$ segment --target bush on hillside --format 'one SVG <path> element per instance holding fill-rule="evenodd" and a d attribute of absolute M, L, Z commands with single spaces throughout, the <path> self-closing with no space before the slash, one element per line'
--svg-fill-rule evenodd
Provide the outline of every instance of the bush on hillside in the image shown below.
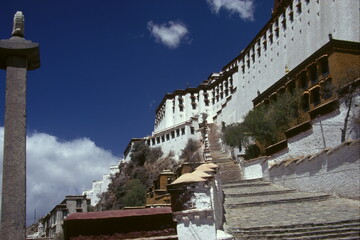
<path fill-rule="evenodd" d="M 185 162 L 201 162 L 202 160 L 200 153 L 198 151 L 200 147 L 200 145 L 199 141 L 193 140 L 195 139 L 190 138 L 187 143 L 185 147 L 182 151 L 182 153 L 180 157 L 182 160 L 183 158 Z"/>
<path fill-rule="evenodd" d="M 225 128 L 224 135 L 224 139 L 225 143 L 233 147 L 245 147 L 246 159 L 253 158 L 253 156 L 259 156 L 265 153 L 265 148 L 285 138 L 284 132 L 291 127 L 296 125 L 302 122 L 300 107 L 300 98 L 298 92 L 294 91 L 293 93 L 286 92 L 278 96 L 277 99 L 270 104 L 263 104 L 250 111 L 245 117 L 243 122 L 230 125 Z M 258 146 L 254 147 L 254 142 Z"/>
<path fill-rule="evenodd" d="M 113 177 L 107 191 L 100 196 L 100 201 L 97 206 L 98 210 L 120 209 L 126 206 L 135 206 L 144 205 L 145 201 L 145 194 L 146 188 L 150 187 L 155 179 L 165 169 L 175 170 L 177 164 L 170 153 L 167 157 L 162 157 L 163 153 L 160 147 L 155 148 L 151 148 L 143 142 L 138 142 L 134 144 L 130 157 L 130 161 L 125 163 L 121 163 L 120 168 L 120 172 Z"/>
<path fill-rule="evenodd" d="M 127 207 L 144 206 L 146 201 L 146 188 L 141 182 L 139 179 L 132 179 L 127 182 L 125 186 L 126 192 L 123 198 L 123 202 L 125 207 Z"/>

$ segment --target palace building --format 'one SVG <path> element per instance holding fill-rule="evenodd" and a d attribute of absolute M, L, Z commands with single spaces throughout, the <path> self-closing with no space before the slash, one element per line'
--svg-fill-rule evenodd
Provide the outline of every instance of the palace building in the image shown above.
<path fill-rule="evenodd" d="M 227 125 L 237 122 L 241 122 L 244 116 L 255 106 L 275 100 L 277 95 L 296 88 L 302 92 L 302 108 L 304 112 L 311 112 L 336 98 L 335 90 L 344 79 L 349 82 L 359 77 L 360 47 L 359 40 L 359 1 L 355 0 L 274 0 L 274 9 L 269 20 L 242 52 L 223 67 L 220 72 L 213 73 L 196 88 L 179 89 L 165 95 L 156 110 L 154 130 L 151 135 L 143 138 L 149 146 L 154 147 L 160 146 L 165 154 L 171 151 L 179 156 L 189 138 L 200 139 L 199 125 L 205 121 L 219 125 Z M 125 160 L 129 159 L 129 154 L 132 144 L 140 139 L 132 139 L 124 153 Z"/>

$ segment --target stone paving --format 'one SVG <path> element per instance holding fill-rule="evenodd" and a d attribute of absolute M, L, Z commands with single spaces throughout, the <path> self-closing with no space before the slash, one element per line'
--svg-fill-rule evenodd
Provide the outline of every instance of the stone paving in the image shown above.
<path fill-rule="evenodd" d="M 346 239 L 360 239 L 360 216 L 359 201 L 347 199 L 320 193 L 308 193 L 291 190 L 269 183 L 260 180 L 256 181 L 244 181 L 237 183 L 224 184 L 223 189 L 225 196 L 225 201 L 224 206 L 226 223 L 225 221 L 224 230 L 239 239 L 313 239 L 325 239 L 332 238 L 339 239 L 343 236 L 352 238 L 343 238 Z M 334 223 L 340 223 L 344 221 L 353 221 L 354 226 L 346 227 L 341 226 L 333 227 Z M 313 225 L 316 224 L 327 225 L 318 231 L 316 225 L 314 230 L 309 227 L 304 227 L 304 225 Z M 281 228 L 292 226 L 294 232 L 289 235 Z M 265 231 L 269 226 L 272 230 Z M 261 235 L 255 235 L 260 233 L 261 231 Z"/>
<path fill-rule="evenodd" d="M 224 208 L 225 212 L 225 218 L 224 231 L 233 235 L 235 239 L 360 239 L 360 202 L 357 200 L 352 200 L 321 193 L 314 193 L 302 192 L 265 182 L 261 179 L 249 180 L 241 180 L 241 172 L 238 164 L 234 163 L 230 156 L 221 151 L 221 146 L 216 140 L 216 129 L 210 127 L 210 148 L 213 161 L 220 166 L 220 174 L 222 182 L 222 186 L 225 196 Z"/>
<path fill-rule="evenodd" d="M 225 214 L 226 218 L 226 225 L 227 229 L 236 228 L 245 228 L 262 226 L 283 225 L 300 224 L 318 222 L 330 222 L 341 221 L 359 218 L 359 204 L 357 201 L 338 198 L 332 198 L 322 201 L 297 202 L 255 206 L 227 209 Z"/>

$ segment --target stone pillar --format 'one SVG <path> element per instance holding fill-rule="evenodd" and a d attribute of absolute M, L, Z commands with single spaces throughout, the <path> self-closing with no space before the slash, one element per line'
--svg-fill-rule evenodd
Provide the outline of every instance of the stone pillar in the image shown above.
<path fill-rule="evenodd" d="M 39 45 L 30 41 L 24 39 L 24 18 L 22 12 L 16 12 L 14 19 L 14 25 L 11 39 L 0 40 L 0 69 L 6 69 L 6 92 L 4 146 L 3 171 L 2 196 L 0 235 L 3 240 L 21 240 L 25 239 L 26 215 L 26 78 L 27 70 L 32 70 L 40 67 L 39 50 Z"/>

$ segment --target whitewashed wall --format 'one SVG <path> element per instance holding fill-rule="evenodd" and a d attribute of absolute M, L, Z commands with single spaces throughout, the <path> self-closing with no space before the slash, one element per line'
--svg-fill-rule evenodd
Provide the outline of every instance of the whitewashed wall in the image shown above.
<path fill-rule="evenodd" d="M 250 59 L 246 53 L 244 59 L 239 59 L 229 66 L 229 70 L 233 67 L 238 66 L 238 72 L 233 75 L 234 85 L 237 89 L 232 100 L 217 120 L 218 123 L 224 122 L 228 124 L 242 120 L 242 118 L 253 106 L 252 100 L 258 95 L 258 91 L 263 92 L 286 74 L 285 69 L 287 66 L 290 71 L 319 49 L 329 41 L 329 33 L 335 39 L 358 42 L 360 41 L 360 37 L 359 28 L 354 26 L 359 26 L 359 0 L 329 0 L 309 1 L 308 5 L 305 0 L 293 1 L 294 20 L 290 23 L 289 14 L 289 7 L 286 11 L 286 31 L 281 24 L 283 18 L 282 14 L 279 18 L 279 38 L 273 37 L 273 44 L 270 44 L 269 38 L 270 32 L 268 28 L 267 33 L 267 49 L 264 48 L 264 35 L 259 38 L 260 42 L 260 47 L 257 43 L 253 46 L 255 51 L 249 50 Z M 301 2 L 302 10 L 300 14 L 296 12 L 296 8 L 297 2 Z M 255 62 L 253 63 L 251 56 L 254 52 L 255 56 Z M 256 50 L 260 48 L 261 55 L 259 57 Z M 245 72 L 242 74 L 242 66 L 245 65 Z M 247 67 L 247 60 L 250 60 L 250 67 Z M 272 25 L 274 31 L 275 25 Z"/>
<path fill-rule="evenodd" d="M 97 196 L 101 196 L 100 195 L 108 190 L 108 187 L 111 182 L 111 179 L 115 174 L 119 172 L 119 170 L 118 165 L 112 165 L 109 170 L 109 174 L 104 174 L 102 179 L 100 180 L 94 180 L 92 184 L 92 188 L 87 190 L 83 191 L 82 195 L 86 195 L 91 201 L 91 206 L 95 206 L 99 201 L 101 199 Z"/>
<path fill-rule="evenodd" d="M 312 128 L 306 131 L 288 139 L 288 148 L 281 151 L 273 155 L 269 162 L 270 167 L 274 163 L 278 163 L 284 160 L 308 155 L 317 153 L 326 148 L 332 148 L 341 144 L 341 128 L 343 128 L 345 118 L 348 108 L 344 103 L 344 99 L 340 99 L 340 105 L 339 109 L 331 113 L 312 120 Z M 359 131 L 359 127 L 351 120 L 357 116 L 359 117 L 360 109 L 360 94 L 358 92 L 353 101 L 352 109 L 350 113 L 348 129 L 346 136 L 347 139 L 360 139 Z"/>
<path fill-rule="evenodd" d="M 153 132 L 152 137 L 147 137 L 147 141 L 150 147 L 161 147 L 161 148 L 165 157 L 171 152 L 175 154 L 175 159 L 178 159 L 186 145 L 189 139 L 191 138 L 195 140 L 201 140 L 201 133 L 197 130 L 199 130 L 199 123 L 197 119 L 191 119 L 190 121 L 181 123 L 177 125 L 175 125 L 170 128 L 165 129 L 161 131 Z M 155 140 L 155 145 L 154 143 Z"/>
<path fill-rule="evenodd" d="M 325 149 L 334 148 L 341 144 L 341 129 L 344 125 L 344 121 L 349 107 L 345 103 L 344 98 L 339 99 L 340 103 L 339 109 L 311 121 L 312 128 L 287 139 L 288 147 L 276 153 L 269 157 L 266 164 L 262 164 L 262 160 L 246 162 L 246 161 L 241 165 L 244 173 L 244 178 L 247 179 L 259 178 L 263 177 L 265 165 L 268 167 L 286 160 L 299 158 L 319 153 Z M 360 114 L 360 91 L 358 91 L 353 98 L 349 119 L 348 127 L 346 135 L 346 139 L 351 140 L 355 140 L 360 138 L 360 130 L 358 125 L 353 121 L 359 118 Z"/>
<path fill-rule="evenodd" d="M 286 68 L 290 71 L 327 43 L 329 39 L 329 33 L 335 39 L 359 42 L 360 38 L 359 28 L 355 27 L 359 25 L 359 0 L 323 0 L 315 1 L 295 0 L 291 3 L 293 11 L 293 21 L 290 20 L 290 5 L 285 12 L 277 17 L 269 20 L 266 31 L 252 42 L 238 58 L 228 64 L 222 72 L 213 74 L 204 84 L 211 85 L 217 77 L 222 76 L 236 67 L 239 68 L 227 78 L 232 78 L 232 86 L 235 90 L 230 100 L 226 96 L 213 102 L 211 98 L 216 98 L 216 92 L 220 87 L 224 87 L 226 79 L 207 89 L 209 106 L 205 105 L 204 91 L 201 87 L 190 90 L 177 90 L 178 94 L 166 99 L 157 114 L 158 121 L 154 128 L 154 132 L 160 132 L 186 121 L 195 116 L 200 116 L 202 112 L 209 115 L 208 122 L 212 122 L 213 117 L 219 126 L 222 122 L 229 124 L 240 121 L 253 106 L 252 100 L 259 94 L 263 92 L 286 74 Z M 195 97 L 196 109 L 191 108 L 191 91 Z M 180 95 L 183 100 L 184 109 L 180 112 L 179 103 Z M 278 28 L 279 33 L 277 38 L 274 30 Z M 297 7 L 301 3 L 301 12 L 298 12 Z M 286 28 L 281 24 L 285 20 Z M 273 43 L 269 40 L 273 34 Z M 266 42 L 266 49 L 263 43 Z"/>
<path fill-rule="evenodd" d="M 277 184 L 283 185 L 290 188 L 310 192 L 323 192 L 347 197 L 360 198 L 360 140 L 357 140 L 340 145 L 329 151 L 324 151 L 311 159 L 306 159 L 299 163 L 293 163 L 287 166 L 283 165 L 269 169 L 269 180 Z"/>
<path fill-rule="evenodd" d="M 245 161 L 241 163 L 241 167 L 243 171 L 243 177 L 245 180 L 262 178 L 263 176 L 263 172 L 261 163 L 263 162 L 264 158 L 260 158 L 250 161 Z"/>

